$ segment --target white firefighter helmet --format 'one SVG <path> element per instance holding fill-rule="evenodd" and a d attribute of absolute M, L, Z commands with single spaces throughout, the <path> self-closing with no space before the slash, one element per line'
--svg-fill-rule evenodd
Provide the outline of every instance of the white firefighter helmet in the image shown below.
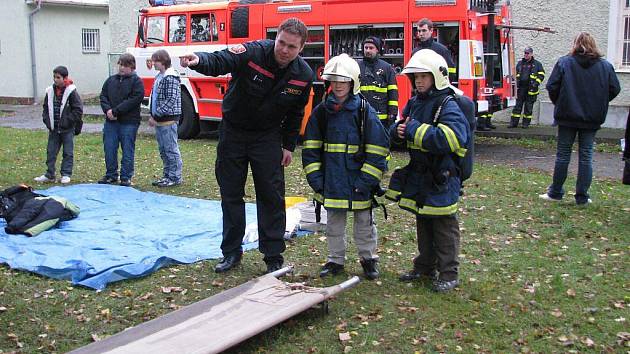
<path fill-rule="evenodd" d="M 415 87 L 414 78 L 414 73 L 420 73 L 427 72 L 432 73 L 436 89 L 441 90 L 447 88 L 451 88 L 457 95 L 463 95 L 463 92 L 450 84 L 448 76 L 448 65 L 445 59 L 441 55 L 430 49 L 423 49 L 418 51 L 412 56 L 407 64 L 402 71 L 403 74 L 407 74 L 413 86 Z"/>
<path fill-rule="evenodd" d="M 352 93 L 355 95 L 359 94 L 360 90 L 360 83 L 359 78 L 360 72 L 360 68 L 357 62 L 345 53 L 344 53 L 330 59 L 326 64 L 321 78 L 326 81 L 347 82 L 353 82 Z"/>

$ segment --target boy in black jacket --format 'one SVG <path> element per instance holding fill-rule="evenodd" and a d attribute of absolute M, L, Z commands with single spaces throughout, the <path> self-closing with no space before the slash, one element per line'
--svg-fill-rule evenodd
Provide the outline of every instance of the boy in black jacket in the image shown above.
<path fill-rule="evenodd" d="M 61 184 L 70 184 L 73 166 L 74 135 L 78 135 L 82 127 L 83 106 L 80 97 L 72 80 L 68 76 L 68 69 L 64 66 L 58 66 L 53 71 L 54 84 L 46 89 L 42 115 L 43 121 L 49 131 L 47 150 L 47 170 L 45 174 L 35 178 L 35 182 L 55 182 L 55 166 L 58 153 L 63 145 L 63 150 L 61 168 Z"/>
<path fill-rule="evenodd" d="M 97 182 L 101 184 L 111 184 L 118 183 L 118 147 L 122 148 L 122 155 L 120 173 L 120 186 L 130 186 L 134 171 L 135 144 L 137 133 L 141 120 L 140 107 L 144 94 L 144 87 L 142 81 L 135 73 L 136 64 L 134 56 L 126 52 L 118 60 L 119 73 L 111 76 L 104 83 L 100 97 L 101 107 L 106 116 L 103 129 L 103 144 L 105 157 L 106 175 Z"/>

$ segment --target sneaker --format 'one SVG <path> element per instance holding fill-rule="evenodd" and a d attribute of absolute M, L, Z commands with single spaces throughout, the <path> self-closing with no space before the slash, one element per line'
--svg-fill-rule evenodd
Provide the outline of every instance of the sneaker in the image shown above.
<path fill-rule="evenodd" d="M 162 182 L 168 179 L 164 177 L 161 178 L 152 182 L 153 187 L 154 186 L 158 186 L 162 183 L 164 183 Z"/>
<path fill-rule="evenodd" d="M 119 185 L 120 183 L 120 186 L 128 187 L 132 185 L 131 180 L 129 179 L 121 179 Z"/>
<path fill-rule="evenodd" d="M 450 291 L 459 286 L 459 282 L 456 278 L 456 280 L 448 281 L 440 279 L 437 279 L 433 284 L 432 290 L 439 293 L 444 293 Z"/>
<path fill-rule="evenodd" d="M 62 176 L 60 180 L 61 184 L 67 184 L 71 182 L 71 180 L 70 176 Z"/>
<path fill-rule="evenodd" d="M 37 177 L 36 178 L 35 176 L 34 181 L 42 183 L 53 182 L 54 182 L 54 178 L 52 179 L 48 178 L 46 175 L 42 175 Z"/>
<path fill-rule="evenodd" d="M 332 262 L 327 262 L 322 268 L 320 272 L 320 277 L 324 277 L 330 274 L 334 276 L 338 274 L 344 270 L 344 265 L 342 265 Z"/>
<path fill-rule="evenodd" d="M 177 182 L 173 181 L 169 179 L 164 179 L 159 183 L 158 182 L 157 186 L 162 188 L 167 187 L 169 187 L 181 185 L 181 181 Z"/>
<path fill-rule="evenodd" d="M 560 199 L 553 198 L 548 195 L 548 194 L 549 193 L 539 194 L 539 198 L 546 201 L 556 202 L 560 202 L 562 200 Z"/>
<path fill-rule="evenodd" d="M 592 199 L 588 198 L 586 202 L 578 203 L 576 201 L 576 205 L 582 207 L 584 207 L 588 205 L 593 203 Z"/>
<path fill-rule="evenodd" d="M 105 176 L 96 182 L 99 184 L 114 184 L 118 183 L 118 179 L 113 178 Z"/>

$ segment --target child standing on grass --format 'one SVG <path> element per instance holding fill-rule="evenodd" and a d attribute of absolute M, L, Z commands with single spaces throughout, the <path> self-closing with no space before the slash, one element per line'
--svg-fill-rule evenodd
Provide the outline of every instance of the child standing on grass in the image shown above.
<path fill-rule="evenodd" d="M 155 69 L 159 71 L 155 78 L 151 96 L 151 117 L 148 123 L 156 128 L 156 137 L 158 144 L 160 155 L 163 162 L 163 177 L 153 182 L 152 185 L 160 187 L 168 187 L 180 185 L 183 181 L 182 176 L 182 161 L 177 139 L 177 128 L 181 113 L 181 94 L 180 79 L 178 74 L 175 70 L 171 68 L 171 58 L 166 50 L 158 50 L 152 54 L 151 61 Z"/>
<path fill-rule="evenodd" d="M 49 132 L 47 147 L 46 173 L 33 179 L 37 182 L 55 182 L 55 166 L 59 150 L 63 148 L 61 168 L 60 167 L 61 176 L 60 183 L 65 184 L 70 183 L 72 174 L 73 166 L 74 135 L 80 134 L 82 125 L 83 104 L 73 82 L 68 76 L 68 69 L 64 66 L 58 66 L 53 71 L 54 84 L 46 89 L 46 94 L 43 105 L 42 119 Z"/>
<path fill-rule="evenodd" d="M 358 63 L 347 55 L 343 54 L 331 59 L 326 65 L 322 76 L 327 86 L 330 85 L 331 93 L 316 107 L 307 124 L 302 157 L 303 167 L 309 184 L 315 193 L 315 199 L 324 206 L 327 212 L 326 236 L 328 243 L 328 260 L 320 271 L 320 276 L 335 275 L 344 270 L 346 244 L 346 233 L 347 211 L 354 212 L 354 236 L 365 277 L 371 280 L 379 276 L 377 265 L 377 232 L 372 213 L 372 199 L 387 166 L 386 158 L 389 154 L 389 141 L 387 135 L 374 110 L 360 95 L 360 69 Z"/>
<path fill-rule="evenodd" d="M 459 286 L 458 273 L 459 266 L 460 232 L 459 225 L 456 215 L 460 196 L 461 180 L 460 158 L 464 158 L 471 132 L 468 120 L 460 108 L 453 95 L 463 95 L 461 91 L 451 85 L 448 79 L 448 65 L 443 57 L 430 49 L 422 49 L 415 53 L 401 72 L 407 75 L 417 94 L 409 100 L 403 111 L 404 121 L 399 121 L 390 128 L 390 136 L 393 143 L 407 145 L 411 162 L 405 167 L 394 171 L 386 197 L 396 201 L 402 209 L 414 212 L 416 219 L 416 231 L 419 255 L 414 258 L 412 270 L 400 276 L 400 281 L 427 280 L 433 281 L 432 289 L 437 292 L 447 292 Z"/>

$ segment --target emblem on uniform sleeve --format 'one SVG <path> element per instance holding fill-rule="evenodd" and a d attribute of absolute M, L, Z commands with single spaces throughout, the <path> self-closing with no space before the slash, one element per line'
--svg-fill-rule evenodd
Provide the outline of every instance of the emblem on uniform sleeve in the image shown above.
<path fill-rule="evenodd" d="M 228 49 L 231 53 L 237 54 L 241 54 L 245 52 L 246 52 L 246 48 L 243 44 L 240 44 L 233 46 Z"/>

